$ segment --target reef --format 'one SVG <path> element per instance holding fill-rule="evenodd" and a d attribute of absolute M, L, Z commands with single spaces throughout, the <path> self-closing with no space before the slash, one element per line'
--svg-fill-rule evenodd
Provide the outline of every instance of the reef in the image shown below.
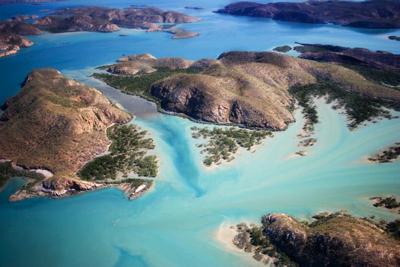
<path fill-rule="evenodd" d="M 245 16 L 269 18 L 276 20 L 305 23 L 322 24 L 334 24 L 351 27 L 366 28 L 400 28 L 400 3 L 395 0 L 369 0 L 360 2 L 344 1 L 308 1 L 297 3 L 279 2 L 263 4 L 252 2 L 238 2 L 230 4 L 215 12 L 219 13 L 240 16 Z"/>

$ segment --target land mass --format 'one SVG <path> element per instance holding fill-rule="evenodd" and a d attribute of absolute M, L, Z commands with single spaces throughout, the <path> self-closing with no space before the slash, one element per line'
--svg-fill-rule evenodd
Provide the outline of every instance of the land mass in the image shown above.
<path fill-rule="evenodd" d="M 330 214 L 317 214 L 312 222 L 301 222 L 292 217 L 285 214 L 268 214 L 263 217 L 261 226 L 240 224 L 236 227 L 238 233 L 232 241 L 237 247 L 253 254 L 253 258 L 260 261 L 268 262 L 272 259 L 275 265 L 280 266 L 398 266 L 400 262 L 400 257 L 398 253 L 400 249 L 399 232 L 400 221 L 396 221 L 383 225 L 378 224 L 363 218 L 356 218 L 341 212 Z"/>
<path fill-rule="evenodd" d="M 186 15 L 182 13 L 171 11 L 165 11 L 155 8 L 148 7 L 142 8 L 131 8 L 120 9 L 100 7 L 79 7 L 77 8 L 69 8 L 58 10 L 47 16 L 39 18 L 34 18 L 33 24 L 27 22 L 27 18 L 23 16 L 0 22 L 0 57 L 16 54 L 22 48 L 34 45 L 30 40 L 22 36 L 41 34 L 43 30 L 53 33 L 85 31 L 94 32 L 114 32 L 120 30 L 121 27 L 146 30 L 150 32 L 159 31 L 163 31 L 173 34 L 173 38 L 177 39 L 192 38 L 199 34 L 174 27 L 162 25 L 165 24 L 176 24 L 196 22 L 198 18 Z"/>
<path fill-rule="evenodd" d="M 179 58 L 156 58 L 148 54 L 122 57 L 117 64 L 101 67 L 109 73 L 94 73 L 95 77 L 124 92 L 141 96 L 156 103 L 161 110 L 186 116 L 194 120 L 219 124 L 226 124 L 273 130 L 285 130 L 289 123 L 294 122 L 293 111 L 296 100 L 303 108 L 303 112 L 311 125 L 319 121 L 313 102 L 313 96 L 329 96 L 330 101 L 338 100 L 337 106 L 343 107 L 347 112 L 350 127 L 355 127 L 368 120 L 378 117 L 390 117 L 390 113 L 384 107 L 397 108 L 400 101 L 400 90 L 371 79 L 366 79 L 365 75 L 357 70 L 331 63 L 324 63 L 292 57 L 272 52 L 228 52 L 220 55 L 217 60 L 203 59 L 195 62 Z"/>
<path fill-rule="evenodd" d="M 279 2 L 263 4 L 252 2 L 238 2 L 230 4 L 215 12 L 232 15 L 270 18 L 275 20 L 295 22 L 321 24 L 335 24 L 344 26 L 364 28 L 400 28 L 400 2 L 396 0 L 370 0 L 361 2 L 345 1 L 309 1 L 298 3 Z"/>
<path fill-rule="evenodd" d="M 18 200 L 35 196 L 60 197 L 107 186 L 123 187 L 131 197 L 148 187 L 152 183 L 128 176 L 128 172 L 134 172 L 139 176 L 152 177 L 156 175 L 156 159 L 152 156 L 146 156 L 148 150 L 154 148 L 151 139 L 145 139 L 146 133 L 131 125 L 123 125 L 131 120 L 132 116 L 114 105 L 97 90 L 66 78 L 59 72 L 53 69 L 40 69 L 32 72 L 24 82 L 21 92 L 16 96 L 8 100 L 2 107 L 4 111 L 0 119 L 0 156 L 3 181 L 24 171 L 32 180 L 9 199 Z M 31 172 L 36 169 L 45 170 L 48 175 L 38 175 L 32 178 Z M 118 172 L 123 172 L 121 176 L 117 177 Z M 135 192 L 140 186 L 141 190 Z"/>

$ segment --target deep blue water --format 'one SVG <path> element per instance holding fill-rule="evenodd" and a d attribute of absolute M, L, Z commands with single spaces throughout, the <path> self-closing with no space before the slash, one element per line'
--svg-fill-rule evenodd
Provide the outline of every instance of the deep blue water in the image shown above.
<path fill-rule="evenodd" d="M 211 170 L 201 167 L 201 156 L 195 142 L 191 137 L 190 128 L 194 123 L 181 118 L 141 111 L 141 109 L 152 110 L 148 105 L 128 96 L 107 91 L 106 93 L 139 116 L 134 122 L 150 132 L 156 143 L 156 149 L 160 159 L 160 175 L 152 191 L 135 201 L 128 201 L 121 192 L 115 189 L 103 190 L 59 200 L 35 199 L 10 204 L 6 199 L 24 182 L 20 179 L 12 180 L 0 194 L 0 266 L 227 266 L 251 266 L 257 263 L 239 253 L 233 253 L 215 238 L 221 225 L 243 221 L 256 221 L 267 212 L 285 212 L 301 218 L 308 218 L 316 212 L 345 209 L 358 216 L 374 216 L 392 220 L 396 215 L 371 206 L 368 197 L 376 195 L 400 194 L 399 163 L 376 165 L 363 163 L 362 158 L 384 146 L 397 141 L 400 128 L 399 120 L 384 120 L 349 132 L 345 119 L 322 100 L 317 101 L 321 122 L 316 129 L 317 145 L 310 150 L 308 156 L 301 158 L 289 158 L 297 149 L 297 136 L 302 126 L 302 118 L 297 112 L 297 122 L 286 131 L 266 140 L 254 154 L 243 150 L 233 162 Z M 340 27 L 277 22 L 269 20 L 223 16 L 211 12 L 229 1 L 110 1 L 68 1 L 37 6 L 27 5 L 12 5 L 0 6 L 0 19 L 19 14 L 42 14 L 52 9 L 70 5 L 93 4 L 120 7 L 145 4 L 187 12 L 202 17 L 202 22 L 181 26 L 201 33 L 197 39 L 173 40 L 167 33 L 148 33 L 132 30 L 123 30 L 127 37 L 120 37 L 118 33 L 87 33 L 49 34 L 32 37 L 35 45 L 14 56 L 0 59 L 0 102 L 16 94 L 22 81 L 33 68 L 44 67 L 57 68 L 69 76 L 93 85 L 99 85 L 88 78 L 94 67 L 112 62 L 123 54 L 150 53 L 156 56 L 180 56 L 192 59 L 215 57 L 228 50 L 269 50 L 278 45 L 291 44 L 295 42 L 325 43 L 354 47 L 363 47 L 400 53 L 399 43 L 385 39 L 389 34 L 400 35 L 400 31 L 381 31 L 359 30 Z M 182 9 L 187 5 L 203 6 L 206 10 L 196 11 Z"/>

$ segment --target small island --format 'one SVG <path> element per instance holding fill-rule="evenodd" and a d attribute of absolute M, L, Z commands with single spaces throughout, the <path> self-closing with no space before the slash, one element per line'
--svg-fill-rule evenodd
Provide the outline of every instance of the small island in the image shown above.
<path fill-rule="evenodd" d="M 67 79 L 59 72 L 53 69 L 42 69 L 33 71 L 26 79 L 21 92 L 6 102 L 2 107 L 4 111 L 0 119 L 0 174 L 1 184 L 5 183 L 10 177 L 21 176 L 29 178 L 27 184 L 10 197 L 10 200 L 15 201 L 38 196 L 52 197 L 57 198 L 105 187 L 113 186 L 123 189 L 129 198 L 135 198 L 150 188 L 152 182 L 151 178 L 157 175 L 158 164 L 155 156 L 147 153 L 154 148 L 153 140 L 148 138 L 146 132 L 131 124 L 125 124 L 132 120 L 132 116 L 114 105 L 101 92 L 73 80 Z"/>
<path fill-rule="evenodd" d="M 384 163 L 388 163 L 393 162 L 399 159 L 400 157 L 400 142 L 398 142 L 393 145 L 370 157 L 367 159 L 371 162 Z"/>
<path fill-rule="evenodd" d="M 342 212 L 335 213 L 322 213 L 314 216 L 312 221 L 300 221 L 286 214 L 268 214 L 262 217 L 262 225 L 249 225 L 242 223 L 235 226 L 237 233 L 232 241 L 235 246 L 253 255 L 255 260 L 268 264 L 272 263 L 277 266 L 396 266 L 400 261 L 400 257 L 397 253 L 400 249 L 400 237 L 399 233 L 400 219 L 389 223 L 376 223 L 366 218 L 357 218 Z"/>
<path fill-rule="evenodd" d="M 273 48 L 273 51 L 281 52 L 282 53 L 286 53 L 292 50 L 292 47 L 288 45 L 282 45 L 284 46 L 280 46 Z"/>
<path fill-rule="evenodd" d="M 351 27 L 366 28 L 400 28 L 400 2 L 391 0 L 369 0 L 365 1 L 308 1 L 297 3 L 278 2 L 265 4 L 253 2 L 238 2 L 230 4 L 215 12 L 219 13 L 240 16 L 245 16 L 269 18 L 275 20 L 295 22 L 319 24 L 334 24 Z"/>
<path fill-rule="evenodd" d="M 373 206 L 375 207 L 379 207 L 387 209 L 391 211 L 396 212 L 400 214 L 400 201 L 397 201 L 396 197 L 392 196 L 387 196 L 389 197 L 373 197 L 369 199 L 373 201 Z"/>
<path fill-rule="evenodd" d="M 237 151 L 239 147 L 249 150 L 256 145 L 261 144 L 261 141 L 268 136 L 272 136 L 272 132 L 264 131 L 237 129 L 232 127 L 223 129 L 215 127 L 211 130 L 206 127 L 202 128 L 192 127 L 192 137 L 196 139 L 201 138 L 208 141 L 204 144 L 199 144 L 198 147 L 203 148 L 201 152 L 206 154 L 203 164 L 208 167 L 214 164 L 219 165 L 223 161 L 231 162 L 234 158 L 234 155 Z"/>

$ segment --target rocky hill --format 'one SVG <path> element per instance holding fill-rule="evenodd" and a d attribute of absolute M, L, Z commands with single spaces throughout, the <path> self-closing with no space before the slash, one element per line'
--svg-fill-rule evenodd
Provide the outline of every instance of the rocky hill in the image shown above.
<path fill-rule="evenodd" d="M 90 171 L 87 182 L 80 179 L 78 172 L 96 157 L 106 152 L 111 143 L 106 130 L 113 125 L 125 123 L 131 120 L 131 115 L 123 111 L 111 103 L 108 99 L 95 89 L 66 78 L 59 72 L 53 69 L 42 69 L 33 71 L 26 80 L 20 93 L 6 102 L 3 106 L 4 111 L 0 120 L 0 158 L 2 162 L 11 161 L 14 169 L 23 170 L 41 169 L 47 171 L 42 179 L 36 180 L 15 195 L 14 200 L 37 195 L 62 196 L 93 189 L 106 185 L 103 181 L 98 179 L 100 174 Z M 142 136 L 135 135 L 136 142 L 140 142 Z M 120 140 L 116 137 L 112 138 L 113 143 Z M 128 128 L 123 131 L 128 133 L 132 131 Z M 147 152 L 141 152 L 143 157 Z M 119 156 L 124 154 L 120 151 Z"/>
<path fill-rule="evenodd" d="M 342 106 L 349 111 L 350 121 L 354 121 L 358 124 L 372 117 L 384 115 L 384 110 L 379 108 L 380 105 L 392 106 L 400 102 L 400 91 L 371 80 L 366 79 L 363 75 L 356 71 L 336 64 L 324 63 L 301 59 L 270 52 L 229 52 L 223 54 L 216 60 L 205 59 L 193 62 L 179 58 L 165 58 L 157 59 L 150 55 L 134 55 L 122 58 L 119 63 L 103 68 L 112 74 L 95 74 L 96 77 L 125 92 L 139 95 L 157 103 L 162 110 L 185 115 L 193 119 L 212 123 L 241 125 L 252 128 L 263 128 L 277 130 L 284 130 L 289 123 L 295 121 L 292 113 L 296 98 L 304 107 L 311 96 L 331 95 L 334 99 L 339 99 Z M 314 85 L 324 87 L 317 90 Z"/>
<path fill-rule="evenodd" d="M 301 222 L 292 217 L 285 214 L 268 214 L 262 218 L 262 226 L 254 226 L 250 227 L 240 224 L 238 228 L 238 234 L 232 242 L 240 248 L 246 248 L 247 252 L 254 252 L 256 260 L 271 257 L 278 266 L 386 266 L 398 266 L 400 262 L 400 257 L 398 253 L 400 249 L 400 242 L 394 230 L 397 221 L 385 225 L 379 225 L 366 219 L 354 217 L 344 213 L 330 213 L 315 215 L 312 222 Z"/>
<path fill-rule="evenodd" d="M 322 24 L 330 23 L 345 26 L 365 28 L 400 28 L 400 2 L 396 0 L 368 0 L 363 2 L 353 1 L 307 1 L 299 3 L 280 2 L 263 4 L 252 2 L 238 2 L 230 4 L 216 12 L 220 13 L 241 16 L 262 17 L 276 20 L 296 22 Z"/>

